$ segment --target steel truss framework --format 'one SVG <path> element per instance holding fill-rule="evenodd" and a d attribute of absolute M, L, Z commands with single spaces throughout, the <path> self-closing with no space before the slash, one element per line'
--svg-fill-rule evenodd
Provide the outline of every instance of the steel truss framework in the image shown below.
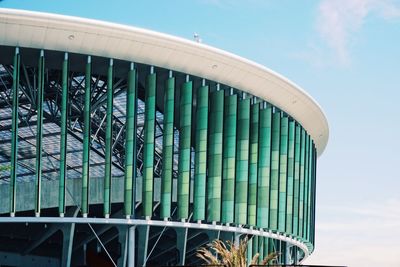
<path fill-rule="evenodd" d="M 0 47 L 0 187 L 7 188 L 1 198 L 9 204 L 6 213 L 15 218 L 11 220 L 0 218 L 0 222 L 16 222 L 15 231 L 22 231 L 19 242 L 32 239 L 29 249 L 20 250 L 17 243 L 9 252 L 20 255 L 34 254 L 58 258 L 69 266 L 72 253 L 81 253 L 85 259 L 89 247 L 95 247 L 96 254 L 105 253 L 108 260 L 122 266 L 129 260 L 126 251 L 139 256 L 134 259 L 135 264 L 161 263 L 167 254 L 171 264 L 196 263 L 195 249 L 215 238 L 236 240 L 245 236 L 253 237 L 250 242 L 249 258 L 256 253 L 263 255 L 276 250 L 281 252 L 280 263 L 298 262 L 312 251 L 314 242 L 316 155 L 315 145 L 303 128 L 287 114 L 277 108 L 235 89 L 198 77 L 146 65 L 83 55 L 24 48 Z M 19 217 L 29 215 L 33 208 L 36 217 L 23 219 L 42 226 L 51 223 L 51 230 L 42 230 L 46 238 L 34 237 L 23 226 Z M 34 205 L 18 202 L 24 184 L 34 184 Z M 41 190 L 53 181 L 59 182 L 54 189 L 58 192 L 57 199 L 48 200 Z M 60 251 L 43 252 L 51 241 L 60 245 Z M 71 180 L 79 181 L 80 190 L 71 191 Z M 0 237 L 10 241 L 10 234 L 5 231 Z M 122 181 L 121 191 L 116 191 L 117 181 Z M 80 231 L 85 233 L 82 240 L 75 236 Z M 92 223 L 105 225 L 92 227 Z"/>

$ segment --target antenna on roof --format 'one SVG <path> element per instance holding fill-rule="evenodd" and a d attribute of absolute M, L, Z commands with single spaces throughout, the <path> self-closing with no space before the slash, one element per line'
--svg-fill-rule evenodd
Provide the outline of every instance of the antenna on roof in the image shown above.
<path fill-rule="evenodd" d="M 193 37 L 195 42 L 200 43 L 202 43 L 202 39 L 201 39 L 199 34 L 198 33 L 194 33 Z"/>

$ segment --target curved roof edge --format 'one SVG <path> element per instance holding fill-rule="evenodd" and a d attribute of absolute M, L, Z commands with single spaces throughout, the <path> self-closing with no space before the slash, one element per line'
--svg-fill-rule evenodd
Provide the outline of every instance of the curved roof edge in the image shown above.
<path fill-rule="evenodd" d="M 101 56 L 130 61 L 149 64 L 194 75 L 218 82 L 246 92 L 265 100 L 283 110 L 299 122 L 311 136 L 315 143 L 318 155 L 322 154 L 327 144 L 329 136 L 329 127 L 325 114 L 317 102 L 307 93 L 297 85 L 279 74 L 259 64 L 225 51 L 203 44 L 177 37 L 139 28 L 89 19 L 53 14 L 21 10 L 0 8 L 0 44 L 5 45 L 38 48 Z"/>

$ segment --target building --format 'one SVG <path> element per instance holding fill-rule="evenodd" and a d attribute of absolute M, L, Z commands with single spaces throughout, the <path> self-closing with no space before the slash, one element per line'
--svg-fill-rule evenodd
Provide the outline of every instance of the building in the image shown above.
<path fill-rule="evenodd" d="M 262 255 L 279 250 L 281 263 L 300 262 L 314 250 L 316 163 L 327 143 L 329 133 L 327 121 L 319 105 L 302 89 L 282 76 L 260 65 L 235 55 L 200 43 L 142 29 L 98 21 L 58 15 L 6 9 L 0 10 L 0 264 L 10 266 L 71 266 L 113 264 L 124 266 L 191 264 L 199 263 L 195 250 L 216 238 L 236 241 L 245 236 L 250 237 L 249 256 L 258 252 Z"/>

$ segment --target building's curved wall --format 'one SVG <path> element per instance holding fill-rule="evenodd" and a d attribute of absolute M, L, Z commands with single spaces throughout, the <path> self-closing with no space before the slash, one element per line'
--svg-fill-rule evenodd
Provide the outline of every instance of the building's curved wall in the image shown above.
<path fill-rule="evenodd" d="M 108 217 L 112 212 L 112 203 L 117 199 L 124 204 L 124 215 L 155 220 L 171 219 L 208 223 L 239 225 L 281 233 L 299 239 L 313 249 L 314 239 L 315 187 L 317 151 L 314 142 L 304 128 L 288 114 L 265 101 L 242 92 L 240 88 L 229 88 L 203 77 L 199 77 L 147 65 L 54 51 L 2 46 L 0 53 L 0 64 L 10 70 L 9 75 L 13 78 L 12 87 L 1 89 L 10 94 L 11 135 L 6 143 L 12 148 L 5 152 L 11 163 L 10 171 L 2 169 L 3 178 L 1 202 L 9 206 L 0 208 L 3 212 L 15 213 L 23 206 L 17 201 L 34 200 L 32 207 L 38 217 L 44 207 L 58 206 L 60 215 L 65 212 L 65 206 L 72 204 L 66 200 L 68 179 L 80 179 L 81 188 L 73 191 L 79 200 L 82 216 L 92 216 L 90 209 L 93 199 L 103 204 L 103 216 Z M 36 151 L 36 161 L 28 162 L 35 171 L 30 177 L 22 179 L 18 169 L 26 167 L 17 143 L 21 138 L 17 129 L 23 125 L 17 114 L 22 112 L 27 96 L 31 96 L 32 104 L 29 109 L 34 115 L 36 141 L 31 142 L 31 149 Z M 60 143 L 50 148 L 46 146 L 45 137 L 49 130 L 46 121 L 50 108 L 43 104 L 50 102 L 59 107 L 51 123 L 58 125 Z M 73 167 L 81 173 L 76 177 L 70 174 L 71 148 L 68 144 L 71 135 L 81 135 L 81 166 Z M 59 190 L 48 195 L 42 189 L 44 172 L 57 181 Z M 274 245 L 267 239 L 260 238 L 253 244 L 252 253 L 272 251 Z M 23 199 L 18 195 L 23 179 L 36 183 L 30 195 Z M 81 112 L 79 116 L 71 117 L 72 90 L 76 94 L 80 94 Z M 103 145 L 104 162 L 94 163 L 91 157 L 96 143 Z M 49 148 L 53 157 L 53 177 L 41 162 L 49 153 Z M 116 112 L 113 99 L 121 94 L 125 96 L 125 110 Z M 100 169 L 101 189 L 93 190 L 94 168 Z M 99 109 L 104 111 L 103 123 L 98 127 L 94 127 L 94 117 Z M 121 170 L 117 171 L 112 162 L 119 158 Z M 97 92 L 99 81 L 95 78 L 102 77 L 103 88 Z M 79 129 L 72 128 L 73 119 L 80 125 Z M 30 84 L 23 80 L 24 74 L 29 76 Z M 123 131 L 116 128 L 117 121 L 122 124 Z M 122 144 L 120 149 L 113 144 Z M 111 183 L 112 178 L 120 181 Z M 138 127 L 143 127 L 139 135 Z M 116 192 L 114 185 L 121 190 Z"/>

